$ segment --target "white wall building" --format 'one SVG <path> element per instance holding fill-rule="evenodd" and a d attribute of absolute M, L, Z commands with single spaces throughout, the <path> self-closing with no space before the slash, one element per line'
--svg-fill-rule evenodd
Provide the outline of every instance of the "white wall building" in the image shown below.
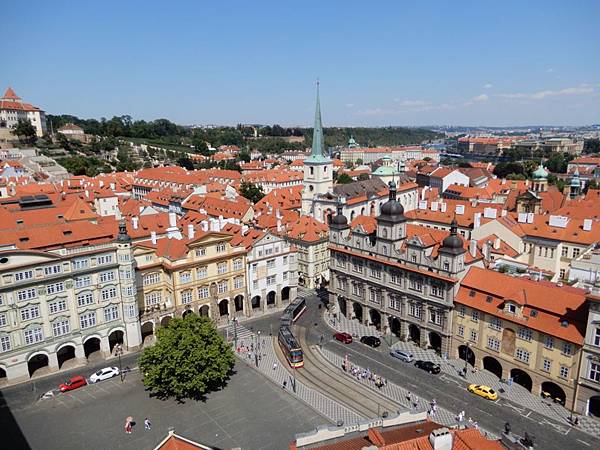
<path fill-rule="evenodd" d="M 30 104 L 23 102 L 9 86 L 4 95 L 0 100 L 0 138 L 9 139 L 16 139 L 16 136 L 12 135 L 11 130 L 17 124 L 19 120 L 29 120 L 36 130 L 36 135 L 40 137 L 47 132 L 46 124 L 46 120 L 44 111 Z"/>

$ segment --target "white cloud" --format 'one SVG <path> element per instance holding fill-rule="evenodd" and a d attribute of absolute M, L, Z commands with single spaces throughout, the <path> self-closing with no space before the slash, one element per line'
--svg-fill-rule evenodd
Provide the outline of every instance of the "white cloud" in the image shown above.
<path fill-rule="evenodd" d="M 489 89 L 493 87 L 493 85 L 489 83 L 488 83 L 483 86 L 485 89 Z"/>
<path fill-rule="evenodd" d="M 489 99 L 488 95 L 484 94 L 480 94 L 482 95 L 477 96 L 472 99 L 473 102 L 484 102 L 489 100 Z"/>
<path fill-rule="evenodd" d="M 346 106 L 346 108 L 353 108 L 354 106 L 354 104 L 352 103 L 348 103 L 344 106 Z"/>
<path fill-rule="evenodd" d="M 531 94 L 521 93 L 498 94 L 497 97 L 511 99 L 523 99 L 540 100 L 551 97 L 570 95 L 576 95 L 591 94 L 595 92 L 595 88 L 592 86 L 587 84 L 583 84 L 576 87 L 570 87 L 559 90 L 549 90 L 539 91 Z"/>
<path fill-rule="evenodd" d="M 545 71 L 548 73 L 553 73 L 555 70 L 553 68 L 549 68 Z"/>
<path fill-rule="evenodd" d="M 421 107 L 431 105 L 431 102 L 423 100 L 405 100 L 395 99 L 395 101 L 400 103 L 401 106 L 410 107 Z"/>

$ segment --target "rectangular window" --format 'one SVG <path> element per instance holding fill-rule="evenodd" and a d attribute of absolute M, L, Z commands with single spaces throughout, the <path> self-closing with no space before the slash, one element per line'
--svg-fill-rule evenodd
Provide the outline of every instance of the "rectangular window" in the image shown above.
<path fill-rule="evenodd" d="M 542 362 L 542 370 L 548 372 L 550 372 L 551 368 L 551 360 L 544 358 Z"/>
<path fill-rule="evenodd" d="M 113 299 L 117 297 L 117 292 L 116 287 L 112 287 L 104 289 L 101 292 L 101 300 L 105 301 L 108 300 Z"/>
<path fill-rule="evenodd" d="M 287 265 L 288 263 L 288 256 L 283 256 L 283 265 Z"/>
<path fill-rule="evenodd" d="M 472 310 L 471 316 L 471 320 L 475 322 L 478 322 L 479 320 L 479 312 L 476 310 Z"/>
<path fill-rule="evenodd" d="M 233 261 L 233 269 L 236 270 L 241 270 L 243 267 L 243 263 L 242 259 L 237 259 Z M 287 257 L 284 257 L 284 264 L 287 264 Z"/>
<path fill-rule="evenodd" d="M 67 303 L 66 299 L 58 299 L 58 300 L 51 302 L 48 304 L 49 314 L 55 314 L 59 312 L 66 311 L 67 309 Z"/>
<path fill-rule="evenodd" d="M 196 256 L 198 257 L 202 257 L 206 255 L 206 248 L 202 247 L 198 248 L 196 248 L 195 253 Z"/>
<path fill-rule="evenodd" d="M 342 268 L 346 268 L 346 257 L 343 256 L 339 256 L 338 259 L 338 266 Z"/>
<path fill-rule="evenodd" d="M 75 270 L 79 270 L 84 269 L 89 267 L 89 260 L 87 259 L 83 259 L 79 260 L 73 260 L 72 263 L 72 269 Z"/>
<path fill-rule="evenodd" d="M 242 277 L 236 277 L 234 280 L 234 289 L 240 289 L 244 287 L 244 278 Z M 286 275 L 287 273 L 287 272 L 283 274 Z"/>
<path fill-rule="evenodd" d="M 421 305 L 416 304 L 414 303 L 410 303 L 409 306 L 409 315 L 413 317 L 421 319 L 422 315 L 422 310 Z"/>
<path fill-rule="evenodd" d="M 563 348 L 563 353 L 566 355 L 572 355 L 573 353 L 573 348 L 572 344 L 568 343 L 564 343 Z"/>
<path fill-rule="evenodd" d="M 79 277 L 75 279 L 75 287 L 77 288 L 81 288 L 86 287 L 91 285 L 91 276 L 86 276 L 84 277 Z"/>
<path fill-rule="evenodd" d="M 489 348 L 497 352 L 501 351 L 500 350 L 500 340 L 494 337 L 488 337 L 487 346 Z"/>
<path fill-rule="evenodd" d="M 390 297 L 389 300 L 389 307 L 392 309 L 399 311 L 401 308 L 401 301 L 398 299 L 394 297 Z"/>
<path fill-rule="evenodd" d="M 99 281 L 100 283 L 104 283 L 109 281 L 113 281 L 115 279 L 115 275 L 114 271 L 108 271 L 106 272 L 101 272 L 99 275 Z"/>
<path fill-rule="evenodd" d="M 565 366 L 562 366 L 560 367 L 559 376 L 563 378 L 568 378 L 569 374 L 569 368 Z"/>
<path fill-rule="evenodd" d="M 463 325 L 459 325 L 458 328 L 458 335 L 462 337 L 464 337 L 464 327 Z"/>
<path fill-rule="evenodd" d="M 370 301 L 375 303 L 380 304 L 381 302 L 381 293 L 376 290 L 372 289 L 370 291 Z"/>
<path fill-rule="evenodd" d="M 415 277 L 410 277 L 409 284 L 409 288 L 416 291 L 421 292 L 422 290 L 422 286 L 421 281 L 419 278 Z"/>
<path fill-rule="evenodd" d="M 126 307 L 127 317 L 130 318 L 134 318 L 137 316 L 137 312 L 136 305 L 127 305 Z"/>
<path fill-rule="evenodd" d="M 287 281 L 288 279 L 288 272 L 286 271 L 287 272 L 283 272 L 283 281 Z"/>
<path fill-rule="evenodd" d="M 28 280 L 33 278 L 33 270 L 25 270 L 27 271 L 16 272 L 15 275 L 15 281 L 23 281 Z"/>
<path fill-rule="evenodd" d="M 61 265 L 52 265 L 54 266 L 50 266 L 44 267 L 44 275 L 48 276 L 56 274 L 61 273 L 62 269 Z"/>
<path fill-rule="evenodd" d="M 106 308 L 104 308 L 104 322 L 110 322 L 118 319 L 119 317 L 119 311 L 118 306 L 114 305 Z"/>
<path fill-rule="evenodd" d="M 464 305 L 459 305 L 457 309 L 457 315 L 460 317 L 465 317 L 466 309 Z"/>
<path fill-rule="evenodd" d="M 559 275 L 560 279 L 565 279 L 566 274 L 566 270 L 564 269 L 560 269 L 559 271 Z"/>
<path fill-rule="evenodd" d="M 375 267 L 371 267 L 370 272 L 371 277 L 378 279 L 381 279 L 381 273 L 380 269 Z"/>
<path fill-rule="evenodd" d="M 46 286 L 46 291 L 48 295 L 57 294 L 55 293 L 63 292 L 65 289 L 64 282 L 60 282 L 56 283 L 53 283 Z"/>
<path fill-rule="evenodd" d="M 443 298 L 443 289 L 441 285 L 433 283 L 431 287 L 431 295 L 438 298 Z"/>
<path fill-rule="evenodd" d="M 401 277 L 399 272 L 395 271 L 391 271 L 390 274 L 390 282 L 394 284 L 401 284 Z"/>
<path fill-rule="evenodd" d="M 595 346 L 600 346 L 600 327 L 596 327 L 594 335 L 593 344 Z"/>
<path fill-rule="evenodd" d="M 36 298 L 37 296 L 37 290 L 34 288 L 28 288 L 30 289 L 20 290 L 22 291 L 17 291 L 17 300 L 20 301 L 24 301 Z"/>
<path fill-rule="evenodd" d="M 474 329 L 470 329 L 470 334 L 469 339 L 472 341 L 477 341 L 477 331 Z"/>
<path fill-rule="evenodd" d="M 549 349 L 553 349 L 554 345 L 554 338 L 551 336 L 546 336 L 545 343 L 545 347 Z"/>
<path fill-rule="evenodd" d="M 267 268 L 270 269 L 274 268 L 275 266 L 275 259 L 269 259 L 271 260 L 267 260 Z"/>
<path fill-rule="evenodd" d="M 35 306 L 31 306 L 26 308 L 21 309 L 20 312 L 21 321 L 26 321 L 34 319 L 40 317 L 40 310 L 39 308 L 36 304 Z"/>
<path fill-rule="evenodd" d="M 203 286 L 198 288 L 198 296 L 200 299 L 204 299 L 209 297 L 209 287 L 207 286 Z"/>
<path fill-rule="evenodd" d="M 90 292 L 86 292 L 77 295 L 77 303 L 79 307 L 85 306 L 88 305 L 95 303 L 94 302 L 93 294 Z"/>
<path fill-rule="evenodd" d="M 580 253 L 580 249 L 578 248 L 573 248 L 572 253 L 572 258 L 574 259 L 578 257 Z"/>
<path fill-rule="evenodd" d="M 516 305 L 514 304 L 508 304 L 507 307 L 508 312 L 512 314 L 515 314 L 516 312 Z"/>
<path fill-rule="evenodd" d="M 273 253 L 273 249 L 271 248 L 265 248 L 265 255 L 272 255 Z"/>
<path fill-rule="evenodd" d="M 111 264 L 113 261 L 113 255 L 111 254 L 105 254 L 107 255 L 102 255 L 97 257 L 97 265 L 102 265 Z"/>
<path fill-rule="evenodd" d="M 430 322 L 433 323 L 437 325 L 441 325 L 442 323 L 442 319 L 443 315 L 439 311 L 435 311 L 433 310 L 431 311 L 430 312 Z"/>
<path fill-rule="evenodd" d="M 6 326 L 8 322 L 7 319 L 7 315 L 4 313 L 0 313 L 0 327 L 2 327 Z"/>
<path fill-rule="evenodd" d="M 181 272 L 179 273 L 179 277 L 180 283 L 189 283 L 191 280 L 191 272 L 187 271 L 185 272 Z"/>
<path fill-rule="evenodd" d="M 258 289 L 258 280 L 254 280 L 252 284 L 253 288 L 254 289 Z"/>
<path fill-rule="evenodd" d="M 207 266 L 201 266 L 196 269 L 196 274 L 199 280 L 207 277 L 208 275 L 208 271 Z"/>
<path fill-rule="evenodd" d="M 526 363 L 529 363 L 530 357 L 530 352 L 526 351 L 525 349 L 519 348 L 516 351 L 515 355 L 516 359 Z"/>
<path fill-rule="evenodd" d="M 145 296 L 145 305 L 148 306 L 152 306 L 157 304 L 161 302 L 162 298 L 162 293 L 159 291 L 155 291 L 153 292 L 147 293 Z"/>
<path fill-rule="evenodd" d="M 227 262 L 222 262 L 218 264 L 217 267 L 218 274 L 225 274 L 227 271 Z"/>
<path fill-rule="evenodd" d="M 490 328 L 494 329 L 492 330 L 500 331 L 502 328 L 502 322 L 500 318 L 496 317 L 492 317 L 490 323 Z"/>
<path fill-rule="evenodd" d="M 226 244 L 224 243 L 218 243 L 216 247 L 216 252 L 219 253 L 225 252 L 226 248 Z"/>
<path fill-rule="evenodd" d="M 357 260 L 353 260 L 353 271 L 354 271 L 358 273 L 362 273 L 362 264 L 361 262 Z"/>
<path fill-rule="evenodd" d="M 532 340 L 532 330 L 527 328 L 522 328 L 522 327 L 518 329 L 518 336 L 519 338 L 529 342 Z"/>
<path fill-rule="evenodd" d="M 228 291 L 228 280 L 223 280 L 219 282 L 218 281 L 217 287 L 218 285 L 218 293 L 220 294 L 224 293 Z"/>
<path fill-rule="evenodd" d="M 181 293 L 181 300 L 182 304 L 188 304 L 192 302 L 192 291 L 190 290 L 186 290 Z"/>
<path fill-rule="evenodd" d="M 65 335 L 69 333 L 70 331 L 70 324 L 68 319 L 60 319 L 52 323 L 52 325 L 53 335 L 56 337 Z"/>
<path fill-rule="evenodd" d="M 36 327 L 38 328 L 34 328 L 27 330 L 24 331 L 24 336 L 26 345 L 30 345 L 39 342 L 43 341 L 43 331 L 41 327 Z"/>
<path fill-rule="evenodd" d="M 590 362 L 588 376 L 589 379 L 600 383 L 600 363 Z"/>
<path fill-rule="evenodd" d="M 0 337 L 0 351 L 2 352 L 6 352 L 12 349 L 10 338 L 8 335 L 3 335 L 1 336 Z"/>
<path fill-rule="evenodd" d="M 276 276 L 274 275 L 272 276 L 268 276 L 266 280 L 267 285 L 272 285 L 276 283 Z"/>
<path fill-rule="evenodd" d="M 561 252 L 561 256 L 566 258 L 568 255 L 569 248 L 563 245 L 562 248 Z"/>
<path fill-rule="evenodd" d="M 92 327 L 96 325 L 96 315 L 95 311 L 93 312 L 86 313 L 80 315 L 80 329 L 84 329 Z"/>

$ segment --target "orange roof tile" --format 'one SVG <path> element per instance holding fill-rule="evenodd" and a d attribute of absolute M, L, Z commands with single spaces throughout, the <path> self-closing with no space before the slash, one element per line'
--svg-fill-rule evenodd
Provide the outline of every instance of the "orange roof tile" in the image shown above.
<path fill-rule="evenodd" d="M 303 215 L 295 222 L 289 224 L 285 234 L 290 238 L 303 241 L 314 242 L 321 240 L 328 240 L 328 226 L 311 216 Z"/>
<path fill-rule="evenodd" d="M 482 269 L 477 267 L 472 267 L 463 279 L 458 293 L 455 299 L 455 303 L 463 304 L 470 307 L 501 318 L 577 344 L 582 344 L 584 336 L 587 317 L 586 294 L 584 290 L 566 286 L 560 287 L 554 284 L 513 277 L 491 270 Z M 512 301 L 524 307 L 522 317 L 504 313 L 501 307 L 507 301 Z M 487 301 L 488 296 L 492 297 L 492 302 Z M 536 310 L 537 314 L 532 315 L 531 310 Z M 566 326 L 560 324 L 566 320 Z"/>

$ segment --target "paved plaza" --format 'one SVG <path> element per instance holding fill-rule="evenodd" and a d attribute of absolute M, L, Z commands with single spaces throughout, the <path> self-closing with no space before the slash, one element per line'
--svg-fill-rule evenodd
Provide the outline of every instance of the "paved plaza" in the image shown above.
<path fill-rule="evenodd" d="M 234 374 L 225 389 L 209 394 L 205 402 L 189 401 L 180 404 L 174 400 L 164 401 L 149 397 L 141 383 L 138 372 L 131 373 L 122 384 L 118 378 L 85 387 L 70 393 L 60 394 L 53 399 L 23 403 L 22 399 L 31 387 L 27 385 L 1 391 L 6 404 L 0 403 L 0 427 L 2 431 L 2 448 L 17 450 L 29 448 L 42 450 L 93 449 L 152 449 L 173 428 L 177 433 L 202 443 L 226 450 L 238 447 L 246 449 L 281 450 L 287 448 L 296 433 L 308 431 L 329 421 L 244 364 L 237 363 Z M 131 436 L 124 433 L 124 419 L 130 414 L 137 423 Z M 146 416 L 153 424 L 152 430 L 146 432 L 142 424 Z"/>

